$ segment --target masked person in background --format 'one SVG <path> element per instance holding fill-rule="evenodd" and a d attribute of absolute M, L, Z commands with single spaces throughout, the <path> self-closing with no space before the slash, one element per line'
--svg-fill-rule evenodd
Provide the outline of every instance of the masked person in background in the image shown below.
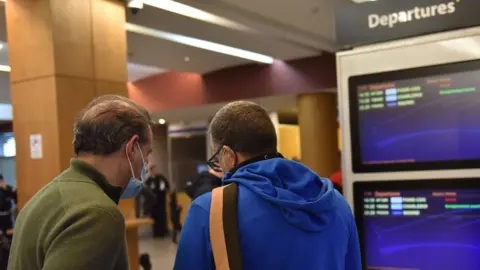
<path fill-rule="evenodd" d="M 153 170 L 149 169 L 147 174 L 146 177 L 147 180 L 144 182 L 144 186 L 135 198 L 136 200 L 136 213 L 137 217 L 151 217 L 152 215 L 153 206 L 156 202 L 157 198 L 152 188 L 148 185 L 148 181 L 151 177 L 151 173 L 152 171 Z M 150 165 L 150 168 L 155 166 L 154 165 Z"/>
<path fill-rule="evenodd" d="M 23 269 L 34 270 L 72 269 L 77 270 L 129 270 L 125 238 L 125 222 L 122 214 L 117 205 L 120 198 L 131 198 L 140 191 L 146 170 L 147 158 L 151 151 L 152 134 L 150 117 L 146 110 L 125 97 L 109 95 L 97 98 L 81 113 L 75 123 L 73 145 L 77 158 L 72 159 L 70 167 L 37 193 L 21 211 L 16 223 L 8 269 L 13 270 Z"/>
<path fill-rule="evenodd" d="M 154 201 L 152 203 L 151 212 L 151 216 L 154 221 L 153 228 L 153 237 L 164 237 L 168 235 L 167 204 L 167 194 L 170 188 L 169 186 L 169 182 L 164 175 L 158 174 L 154 165 L 150 166 L 150 175 L 146 182 L 146 187 L 151 190 L 155 197 Z"/>

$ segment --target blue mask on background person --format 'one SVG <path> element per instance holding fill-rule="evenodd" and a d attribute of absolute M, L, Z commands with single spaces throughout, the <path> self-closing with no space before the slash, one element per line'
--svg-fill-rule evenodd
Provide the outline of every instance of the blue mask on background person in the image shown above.
<path fill-rule="evenodd" d="M 144 182 L 146 178 L 147 170 L 148 165 L 146 163 L 142 152 L 139 144 L 137 142 L 137 146 L 139 149 L 142 159 L 144 165 L 141 172 L 140 179 L 135 178 L 135 174 L 133 168 L 130 158 L 127 152 L 127 157 L 129 162 L 132 174 L 132 176 L 127 186 L 123 192 L 120 198 L 123 199 L 133 198 L 142 190 L 143 186 L 143 182 Z"/>

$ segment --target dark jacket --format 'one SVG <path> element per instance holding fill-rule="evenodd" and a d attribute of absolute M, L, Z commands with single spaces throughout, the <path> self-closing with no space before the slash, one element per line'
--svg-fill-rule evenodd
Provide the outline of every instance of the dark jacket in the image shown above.
<path fill-rule="evenodd" d="M 180 206 L 178 205 L 177 196 L 175 192 L 172 192 L 170 195 L 170 218 L 172 223 L 174 227 L 174 229 L 179 230 L 181 229 L 180 215 L 182 210 Z"/>
<path fill-rule="evenodd" d="M 17 198 L 17 194 L 16 189 L 8 185 L 7 184 L 5 188 L 0 188 L 0 212 L 9 212 L 12 207 L 12 203 L 11 205 L 12 199 L 16 204 Z"/>
<path fill-rule="evenodd" d="M 221 178 L 216 177 L 208 172 L 202 172 L 192 181 L 187 182 L 185 190 L 187 195 L 193 200 L 205 193 L 211 192 L 213 189 L 221 186 L 222 182 Z"/>

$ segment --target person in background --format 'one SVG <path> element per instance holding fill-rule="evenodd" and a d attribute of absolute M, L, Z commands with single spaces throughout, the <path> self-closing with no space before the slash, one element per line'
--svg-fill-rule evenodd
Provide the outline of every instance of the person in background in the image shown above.
<path fill-rule="evenodd" d="M 142 254 L 139 259 L 139 263 L 143 270 L 152 270 L 152 264 L 150 258 L 151 257 L 147 254 Z"/>
<path fill-rule="evenodd" d="M 237 183 L 238 189 L 238 231 L 243 269 L 254 270 L 261 269 L 290 270 L 361 270 L 359 242 L 355 222 L 349 205 L 341 195 L 335 191 L 331 182 L 327 179 L 321 178 L 311 170 L 300 163 L 283 158 L 277 151 L 277 139 L 275 129 L 267 111 L 255 103 L 243 101 L 237 101 L 228 104 L 219 110 L 210 123 L 209 136 L 215 151 L 209 163 L 225 172 L 223 184 Z M 179 270 L 207 270 L 216 269 L 210 239 L 210 212 L 213 193 L 206 193 L 195 200 L 190 206 L 180 239 L 174 269 Z M 215 259 L 222 260 L 227 258 L 222 257 Z"/>
<path fill-rule="evenodd" d="M 185 189 L 187 195 L 193 200 L 206 193 L 211 191 L 215 188 L 222 186 L 222 179 L 225 173 L 221 172 L 217 172 L 210 168 L 208 171 L 204 171 L 197 175 L 193 181 L 187 181 Z"/>
<path fill-rule="evenodd" d="M 169 183 L 165 176 L 156 172 L 156 166 L 152 165 L 150 167 L 150 177 L 147 179 L 146 184 L 155 196 L 155 201 L 152 206 L 151 211 L 151 216 L 154 220 L 153 229 L 153 237 L 164 237 L 168 235 L 167 208 L 167 194 L 169 190 Z"/>
<path fill-rule="evenodd" d="M 154 190 L 148 185 L 146 180 L 142 189 L 136 197 L 136 213 L 137 217 L 151 217 L 152 215 L 153 207 L 157 200 Z M 147 179 L 151 178 L 150 177 L 147 173 Z M 151 172 L 150 168 L 149 167 L 149 172 Z"/>
<path fill-rule="evenodd" d="M 13 211 L 12 204 L 16 204 L 17 200 L 17 194 L 16 189 L 11 186 L 6 184 L 3 175 L 0 174 L 0 270 L 6 270 L 8 265 L 8 259 L 10 250 L 11 240 L 11 235 L 8 231 L 13 228 Z"/>
<path fill-rule="evenodd" d="M 343 178 L 342 174 L 342 170 L 340 168 L 339 170 L 332 174 L 329 178 L 333 184 L 335 189 L 341 194 L 343 194 L 343 185 L 342 178 Z"/>
<path fill-rule="evenodd" d="M 125 220 L 117 204 L 121 198 L 133 198 L 142 188 L 147 168 L 148 156 L 152 150 L 152 140 L 151 119 L 147 111 L 127 98 L 119 96 L 107 95 L 95 99 L 79 115 L 74 126 L 73 149 L 77 157 L 71 160 L 70 167 L 34 195 L 21 211 L 16 222 L 8 269 L 13 270 L 57 270 L 61 269 L 84 270 L 128 270 L 129 266 L 125 241 L 126 234 Z"/>
<path fill-rule="evenodd" d="M 178 233 L 180 233 L 182 229 L 181 220 L 180 222 L 182 208 L 178 203 L 177 199 L 177 195 L 175 191 L 170 192 L 170 216 L 172 224 L 173 229 L 172 232 L 172 242 L 176 244 L 178 244 L 177 237 Z"/>
<path fill-rule="evenodd" d="M 330 176 L 329 178 L 332 183 L 335 190 L 336 190 L 341 194 L 343 194 L 342 177 L 342 172 L 340 168 L 339 170 Z M 301 163 L 301 160 L 297 157 L 293 157 L 292 160 L 297 162 Z"/>
<path fill-rule="evenodd" d="M 12 206 L 12 202 L 16 204 L 17 200 L 17 194 L 16 189 L 11 186 L 6 184 L 3 175 L 0 174 L 0 230 L 5 236 L 7 233 L 7 231 L 13 228 Z"/>

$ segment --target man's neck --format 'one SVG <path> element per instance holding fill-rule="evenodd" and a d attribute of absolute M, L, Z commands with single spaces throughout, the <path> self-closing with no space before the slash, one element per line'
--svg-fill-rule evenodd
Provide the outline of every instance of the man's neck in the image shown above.
<path fill-rule="evenodd" d="M 209 173 L 214 176 L 221 179 L 222 177 L 223 179 L 224 173 L 222 172 L 217 172 L 212 169 L 209 169 Z"/>
<path fill-rule="evenodd" d="M 124 168 L 120 165 L 121 163 L 113 156 L 107 156 L 109 157 L 94 155 L 80 155 L 78 159 L 89 164 L 89 165 L 93 167 L 101 173 L 108 181 L 111 185 L 120 187 L 124 188 L 124 183 L 128 183 L 128 179 L 122 179 L 129 174 L 124 173 Z"/>

